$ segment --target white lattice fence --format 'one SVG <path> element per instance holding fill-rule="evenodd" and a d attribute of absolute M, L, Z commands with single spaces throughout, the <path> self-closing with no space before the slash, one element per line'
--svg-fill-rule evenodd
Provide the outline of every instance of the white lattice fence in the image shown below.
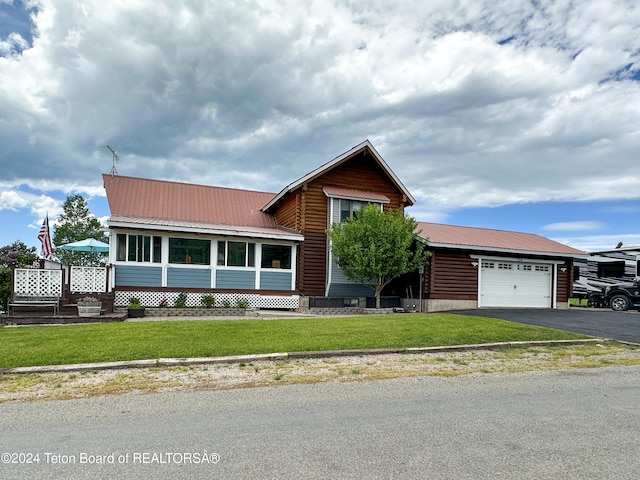
<path fill-rule="evenodd" d="M 70 292 L 95 293 L 102 293 L 107 291 L 107 267 L 73 266 L 72 265 L 70 276 Z"/>
<path fill-rule="evenodd" d="M 296 309 L 299 305 L 299 296 L 268 296 L 257 294 L 231 293 L 192 293 L 186 293 L 185 307 L 199 307 L 203 305 L 202 297 L 206 295 L 211 295 L 215 300 L 215 307 L 233 307 L 271 309 Z M 141 304 L 146 307 L 157 307 L 161 306 L 174 307 L 180 295 L 185 295 L 178 292 L 127 291 L 116 291 L 115 298 L 115 305 L 123 307 L 129 304 L 129 300 L 134 297 L 139 299 Z"/>
<path fill-rule="evenodd" d="M 17 295 L 46 297 L 60 297 L 62 293 L 62 270 L 25 269 L 15 269 L 14 274 L 14 293 Z"/>

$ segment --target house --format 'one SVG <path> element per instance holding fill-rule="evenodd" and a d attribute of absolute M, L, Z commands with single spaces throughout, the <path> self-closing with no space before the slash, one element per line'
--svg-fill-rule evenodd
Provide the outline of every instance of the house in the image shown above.
<path fill-rule="evenodd" d="M 432 255 L 423 275 L 423 310 L 430 311 L 490 307 L 567 308 L 572 289 L 574 258 L 586 258 L 586 253 L 535 234 L 500 230 L 418 222 L 419 235 L 428 242 Z"/>
<path fill-rule="evenodd" d="M 174 299 L 181 293 L 191 294 L 187 304 L 197 305 L 202 294 L 210 294 L 232 304 L 240 298 L 259 308 L 305 308 L 310 298 L 336 298 L 348 305 L 358 304 L 360 298 L 373 296 L 373 289 L 348 280 L 333 259 L 325 232 L 332 223 L 343 221 L 367 204 L 379 205 L 382 210 L 406 209 L 416 201 L 370 142 L 365 141 L 286 186 L 278 194 L 112 175 L 102 175 L 111 213 L 108 223 L 110 238 L 111 288 L 115 291 L 116 304 L 126 304 L 129 297 L 136 296 L 147 306 L 156 306 L 165 299 Z M 566 305 L 570 293 L 573 258 L 581 252 L 541 237 L 513 232 L 503 232 L 421 223 L 422 236 L 430 242 L 433 255 L 423 277 L 408 275 L 390 285 L 388 294 L 410 301 L 423 294 L 428 309 L 468 308 L 525 302 L 521 306 L 561 307 Z M 507 264 L 512 271 L 513 277 L 506 277 Z"/>
<path fill-rule="evenodd" d="M 299 297 L 327 296 L 360 297 L 371 295 L 372 289 L 347 280 L 330 256 L 325 231 L 331 223 L 349 217 L 364 204 L 375 203 L 386 209 L 401 209 L 414 203 L 414 199 L 370 143 L 365 141 L 290 184 L 277 194 L 111 175 L 102 175 L 111 214 L 108 223 L 110 238 L 111 287 L 116 291 L 116 303 L 125 303 L 130 296 L 137 296 L 148 306 L 158 305 L 163 298 L 175 296 L 180 292 L 211 292 L 232 302 L 241 296 L 260 308 L 298 308 Z"/>

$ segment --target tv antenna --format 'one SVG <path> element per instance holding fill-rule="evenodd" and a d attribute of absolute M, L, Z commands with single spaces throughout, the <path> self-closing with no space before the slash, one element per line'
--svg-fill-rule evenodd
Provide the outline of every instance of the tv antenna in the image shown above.
<path fill-rule="evenodd" d="M 119 157 L 117 151 L 116 151 L 108 145 L 107 146 L 107 147 L 112 154 L 112 168 L 110 172 L 111 176 L 118 175 L 118 173 L 116 168 L 116 164 L 119 163 Z"/>

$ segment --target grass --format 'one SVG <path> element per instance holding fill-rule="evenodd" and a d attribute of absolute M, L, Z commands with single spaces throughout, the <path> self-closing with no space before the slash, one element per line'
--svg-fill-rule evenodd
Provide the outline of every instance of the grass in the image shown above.
<path fill-rule="evenodd" d="M 519 324 L 501 320 L 450 314 L 402 314 L 398 315 L 333 318 L 266 320 L 211 320 L 92 324 L 63 326 L 0 328 L 0 368 L 165 358 L 201 357 L 282 352 L 439 346 L 509 341 L 554 340 L 589 338 L 582 335 L 551 329 Z"/>

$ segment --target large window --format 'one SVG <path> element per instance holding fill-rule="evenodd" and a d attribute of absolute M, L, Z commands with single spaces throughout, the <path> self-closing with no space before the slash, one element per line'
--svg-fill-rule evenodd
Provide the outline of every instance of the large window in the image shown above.
<path fill-rule="evenodd" d="M 341 199 L 340 202 L 340 221 L 341 223 L 345 222 L 348 218 L 353 218 L 357 212 L 365 205 L 365 203 L 351 200 Z"/>
<path fill-rule="evenodd" d="M 274 245 L 264 244 L 262 247 L 262 254 L 261 267 L 264 268 L 291 269 L 291 246 L 279 245 Z"/>
<path fill-rule="evenodd" d="M 116 261 L 143 262 L 150 262 L 159 263 L 161 260 L 161 237 L 148 235 L 118 234 L 116 245 Z"/>
<path fill-rule="evenodd" d="M 210 254 L 211 242 L 208 240 L 177 238 L 169 238 L 169 263 L 183 264 L 210 265 Z"/>
<path fill-rule="evenodd" d="M 373 202 L 362 201 L 358 201 L 345 199 L 339 199 L 340 205 L 340 223 L 344 223 L 347 219 L 356 217 L 359 211 L 363 208 L 368 205 L 376 205 L 381 207 L 381 204 Z"/>
<path fill-rule="evenodd" d="M 255 243 L 251 243 L 234 241 L 218 241 L 218 254 L 217 265 L 222 266 L 249 267 L 255 267 Z"/>

